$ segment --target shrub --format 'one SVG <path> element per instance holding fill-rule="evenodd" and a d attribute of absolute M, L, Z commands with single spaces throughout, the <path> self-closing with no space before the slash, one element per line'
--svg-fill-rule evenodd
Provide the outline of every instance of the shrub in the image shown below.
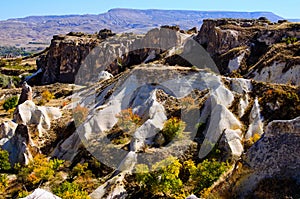
<path fill-rule="evenodd" d="M 41 99 L 39 103 L 41 105 L 43 105 L 48 102 L 52 99 L 56 98 L 55 97 L 49 90 L 44 90 L 46 91 L 43 91 L 41 95 Z"/>
<path fill-rule="evenodd" d="M 0 171 L 6 171 L 11 169 L 10 163 L 9 160 L 9 153 L 5 150 L 0 149 Z"/>
<path fill-rule="evenodd" d="M 0 197 L 2 192 L 3 193 L 4 193 L 6 186 L 7 188 L 8 182 L 7 175 L 5 174 L 0 174 Z"/>
<path fill-rule="evenodd" d="M 225 171 L 229 169 L 229 164 L 223 162 L 219 162 L 214 159 L 210 160 L 212 161 L 206 159 L 201 163 L 198 164 L 197 167 L 190 161 L 189 162 L 185 162 L 184 165 L 189 171 L 190 175 L 190 182 L 194 187 L 194 192 L 198 193 L 206 188 L 210 187 L 215 181 L 219 179 L 219 178 Z"/>
<path fill-rule="evenodd" d="M 80 176 L 92 176 L 92 172 L 89 170 L 88 169 L 88 163 L 81 164 L 79 163 L 72 169 L 71 174 L 71 178 L 74 178 Z"/>
<path fill-rule="evenodd" d="M 156 196 L 173 197 L 177 196 L 183 186 L 183 184 L 179 176 L 180 170 L 182 166 L 180 162 L 174 157 L 170 157 L 160 162 L 159 162 L 152 166 L 151 172 L 149 172 L 148 166 L 143 164 L 137 165 L 136 170 L 136 178 L 142 188 L 143 189 L 149 193 L 147 194 L 152 194 Z"/>
<path fill-rule="evenodd" d="M 18 98 L 17 96 L 13 96 L 11 97 L 6 100 L 5 101 L 3 105 L 3 108 L 7 111 L 16 107 L 18 103 Z"/>
<path fill-rule="evenodd" d="M 152 198 L 161 197 L 180 198 L 184 198 L 191 193 L 196 193 L 201 194 L 205 190 L 211 186 L 225 171 L 229 169 L 229 164 L 223 162 L 219 162 L 214 159 L 210 160 L 205 160 L 196 166 L 192 160 L 188 160 L 181 164 L 175 157 L 170 157 L 166 159 L 159 162 L 152 166 L 150 171 L 147 165 L 142 164 L 136 165 L 136 173 L 135 177 L 140 186 L 142 192 L 147 196 Z"/>
<path fill-rule="evenodd" d="M 55 194 L 63 199 L 88 199 L 90 198 L 87 192 L 83 190 L 82 189 L 79 185 L 73 182 L 72 183 L 67 181 L 66 181 L 61 184 L 61 185 L 57 187 L 52 190 L 54 194 Z"/>
<path fill-rule="evenodd" d="M 286 43 L 288 45 L 296 43 L 298 40 L 296 37 L 285 37 L 287 38 L 283 38 L 282 41 Z"/>
<path fill-rule="evenodd" d="M 18 198 L 23 198 L 27 197 L 30 193 L 29 192 L 25 190 L 21 190 L 18 194 Z"/>
<path fill-rule="evenodd" d="M 1 74 L 0 75 L 0 87 L 3 88 L 7 87 L 9 83 L 9 77 L 5 75 Z"/>
<path fill-rule="evenodd" d="M 73 110 L 73 115 L 74 121 L 76 126 L 78 126 L 84 122 L 88 115 L 88 108 L 80 106 L 81 105 L 77 105 Z"/>
<path fill-rule="evenodd" d="M 131 108 L 123 110 L 122 109 L 121 113 L 116 116 L 118 119 L 118 127 L 120 127 L 123 131 L 127 132 L 128 131 L 135 131 L 135 130 L 140 123 L 141 122 L 141 118 L 136 114 L 133 113 Z"/>
<path fill-rule="evenodd" d="M 166 143 L 168 143 L 174 139 L 174 138 L 182 133 L 185 127 L 185 123 L 179 119 L 174 117 L 171 118 L 165 122 L 164 126 L 161 132 L 162 132 L 163 135 L 166 141 Z"/>
<path fill-rule="evenodd" d="M 32 161 L 30 161 L 28 165 L 21 167 L 19 164 L 15 165 L 15 168 L 18 172 L 18 179 L 22 182 L 32 187 L 41 183 L 46 182 L 53 178 L 57 170 L 61 165 L 64 162 L 60 160 L 50 160 L 45 156 L 41 154 L 37 154 Z"/>
<path fill-rule="evenodd" d="M 261 138 L 261 135 L 257 133 L 254 133 L 252 137 L 251 137 L 247 140 L 244 141 L 244 145 L 245 149 L 248 149 Z"/>

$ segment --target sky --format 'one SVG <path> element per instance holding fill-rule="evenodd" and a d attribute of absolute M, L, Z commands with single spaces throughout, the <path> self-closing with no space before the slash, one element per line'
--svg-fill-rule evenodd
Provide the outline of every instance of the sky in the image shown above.
<path fill-rule="evenodd" d="M 11 18 L 19 18 L 27 16 L 48 15 L 82 14 L 98 14 L 103 13 L 113 8 L 124 8 L 147 9 L 165 9 L 188 10 L 211 11 L 269 11 L 286 18 L 300 18 L 300 14 L 299 10 L 300 2 L 299 0 L 205 0 L 207 1 L 201 0 L 12 0 L 6 1 L 2 0 L 0 4 L 0 20 L 3 20 Z"/>

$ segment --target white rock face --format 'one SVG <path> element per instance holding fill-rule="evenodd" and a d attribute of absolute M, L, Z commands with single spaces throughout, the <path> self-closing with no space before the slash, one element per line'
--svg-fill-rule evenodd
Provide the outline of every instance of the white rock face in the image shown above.
<path fill-rule="evenodd" d="M 61 199 L 61 198 L 43 189 L 37 188 L 33 193 L 28 196 L 22 199 Z"/>
<path fill-rule="evenodd" d="M 113 198 L 116 198 L 125 199 L 127 195 L 126 193 L 127 193 L 125 189 L 124 180 L 125 175 L 126 174 L 122 173 L 118 175 L 109 180 L 99 187 L 92 193 L 90 195 L 91 199 Z"/>
<path fill-rule="evenodd" d="M 255 134 L 262 135 L 263 133 L 263 123 L 262 119 L 260 115 L 260 107 L 258 101 L 258 99 L 256 98 L 249 117 L 249 124 L 250 124 L 247 132 L 245 138 L 247 139 L 251 138 Z"/>
<path fill-rule="evenodd" d="M 0 126 L 0 139 L 5 138 L 11 138 L 14 134 L 16 127 L 17 129 L 17 124 L 15 122 L 11 121 L 5 121 L 7 122 L 3 122 Z"/>
<path fill-rule="evenodd" d="M 250 101 L 249 92 L 252 91 L 252 87 L 251 80 L 244 79 L 240 78 L 232 78 L 231 81 L 231 90 L 240 94 L 239 106 L 238 111 L 238 117 L 240 118 L 244 115 L 245 111 L 249 105 Z"/>
<path fill-rule="evenodd" d="M 242 126 L 241 122 L 224 106 L 219 104 L 212 108 L 211 115 L 209 122 L 209 125 L 205 135 L 205 139 L 202 146 L 201 147 L 199 153 L 199 158 L 203 158 L 212 150 L 214 146 L 218 141 L 222 134 L 223 133 L 227 131 L 226 135 L 226 139 L 228 139 L 232 145 L 229 145 L 231 149 L 234 153 L 235 155 L 240 153 L 240 145 L 235 144 L 236 140 L 235 135 L 239 135 L 242 134 L 238 131 L 242 128 Z M 233 131 L 234 135 L 230 135 Z"/>
<path fill-rule="evenodd" d="M 32 149 L 34 153 L 39 151 L 38 150 L 31 141 L 27 126 L 22 124 L 19 124 L 16 129 L 15 132 L 14 136 L 5 142 L 2 147 L 4 150 L 8 151 L 9 155 L 9 159 L 12 166 L 16 163 L 27 164 L 29 163 L 29 160 L 31 160 L 33 156 L 32 155 Z"/>
<path fill-rule="evenodd" d="M 113 77 L 114 76 L 110 73 L 106 71 L 101 71 L 99 74 L 99 78 L 98 76 L 99 81 L 107 80 Z"/>
<path fill-rule="evenodd" d="M 230 71 L 231 72 L 235 70 L 238 70 L 245 55 L 245 53 L 242 53 L 242 54 L 235 58 L 229 61 L 228 67 Z"/>
<path fill-rule="evenodd" d="M 40 137 L 46 128 L 46 130 L 50 129 L 51 121 L 59 118 L 63 115 L 62 114 L 59 109 L 60 108 L 51 107 L 37 106 L 30 100 L 28 100 L 23 103 L 17 106 L 17 107 L 14 113 L 14 120 L 15 120 L 17 124 L 22 124 L 26 125 L 31 124 L 36 124 L 40 135 Z"/>
<path fill-rule="evenodd" d="M 276 83 L 280 83 L 284 84 L 289 83 L 295 85 L 300 85 L 300 65 L 297 65 L 290 67 L 290 69 L 284 72 L 283 72 L 286 66 L 286 63 L 280 63 L 274 62 L 272 66 L 266 67 L 263 68 L 260 72 L 256 71 L 254 73 L 254 80 L 267 82 Z"/>

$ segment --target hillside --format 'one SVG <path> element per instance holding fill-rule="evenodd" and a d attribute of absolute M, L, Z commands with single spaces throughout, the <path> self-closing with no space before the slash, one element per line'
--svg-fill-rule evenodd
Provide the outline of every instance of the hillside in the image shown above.
<path fill-rule="evenodd" d="M 31 198 L 40 194 L 63 199 L 84 198 L 100 199 L 105 198 L 168 198 L 172 199 L 181 198 L 191 199 L 208 198 L 299 198 L 300 174 L 299 128 L 300 114 L 300 59 L 299 24 L 282 21 L 275 23 L 265 19 L 204 19 L 200 30 L 185 31 L 176 26 L 164 26 L 152 29 L 145 33 L 115 33 L 106 29 L 92 34 L 73 32 L 53 36 L 49 48 L 37 56 L 37 68 L 31 67 L 33 56 L 28 59 L 7 59 L 3 64 L 6 71 L 6 83 L 0 91 L 0 118 L 2 122 L 0 126 L 0 198 L 21 198 L 31 194 Z M 12 82 L 16 75 L 22 76 L 22 85 Z M 29 75 L 29 69 L 36 72 Z"/>
<path fill-rule="evenodd" d="M 11 19 L 3 21 L 0 21 L 0 46 L 13 46 L 24 47 L 28 50 L 40 49 L 47 47 L 53 35 L 61 34 L 65 34 L 72 31 L 77 32 L 94 33 L 104 28 L 110 29 L 117 33 L 122 32 L 129 32 L 144 33 L 155 27 L 159 27 L 162 25 L 178 25 L 185 30 L 195 27 L 199 28 L 202 24 L 202 20 L 206 18 L 257 18 L 264 16 L 273 22 L 283 18 L 272 13 L 268 12 L 212 12 L 203 11 L 159 10 L 145 10 L 123 9 L 113 9 L 105 13 L 97 15 L 77 15 L 55 16 L 33 16 L 17 19 Z"/>

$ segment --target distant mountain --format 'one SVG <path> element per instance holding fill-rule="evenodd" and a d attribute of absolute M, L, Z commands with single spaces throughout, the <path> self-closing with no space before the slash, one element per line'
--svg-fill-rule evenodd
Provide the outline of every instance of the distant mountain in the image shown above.
<path fill-rule="evenodd" d="M 288 19 L 288 21 L 293 22 L 300 22 L 300 19 Z"/>
<path fill-rule="evenodd" d="M 112 9 L 105 13 L 97 15 L 75 15 L 53 16 L 31 16 L 23 18 L 11 19 L 0 21 L 0 46 L 5 46 L 9 45 L 23 47 L 29 49 L 38 47 L 42 48 L 48 45 L 53 35 L 58 34 L 64 34 L 72 31 L 75 32 L 81 32 L 92 33 L 97 32 L 101 29 L 106 28 L 113 30 L 115 32 L 145 32 L 149 29 L 163 25 L 178 25 L 183 29 L 189 29 L 193 27 L 201 28 L 200 27 L 204 18 L 258 18 L 262 16 L 266 17 L 273 22 L 283 18 L 270 12 L 233 12 L 211 11 L 197 11 L 175 10 L 156 10 L 116 9 Z"/>

